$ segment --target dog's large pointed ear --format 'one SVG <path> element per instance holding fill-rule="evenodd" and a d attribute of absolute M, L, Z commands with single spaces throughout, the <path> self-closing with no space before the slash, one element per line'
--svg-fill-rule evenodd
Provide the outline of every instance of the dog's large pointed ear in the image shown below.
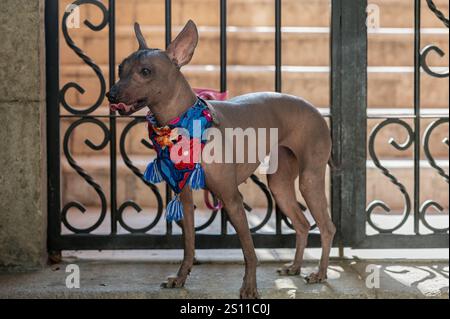
<path fill-rule="evenodd" d="M 181 32 L 176 38 L 169 46 L 166 51 L 170 59 L 180 68 L 190 62 L 193 56 L 195 50 L 197 46 L 199 37 L 197 28 L 195 24 L 192 20 L 189 20 L 184 28 Z"/>
<path fill-rule="evenodd" d="M 143 50 L 148 49 L 148 47 L 145 39 L 143 35 L 139 24 L 137 23 L 135 23 L 134 26 L 135 33 L 139 44 L 139 50 Z"/>

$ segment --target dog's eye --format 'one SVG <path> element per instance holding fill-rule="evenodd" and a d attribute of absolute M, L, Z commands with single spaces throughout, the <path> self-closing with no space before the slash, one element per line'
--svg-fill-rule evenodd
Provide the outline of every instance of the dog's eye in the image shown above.
<path fill-rule="evenodd" d="M 149 76 L 151 74 L 151 70 L 147 68 L 143 68 L 141 71 L 141 74 L 145 77 Z"/>

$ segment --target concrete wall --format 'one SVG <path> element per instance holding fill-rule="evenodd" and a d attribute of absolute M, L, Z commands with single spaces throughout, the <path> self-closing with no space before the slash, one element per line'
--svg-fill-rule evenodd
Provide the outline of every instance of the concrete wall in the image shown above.
<path fill-rule="evenodd" d="M 46 194 L 45 151 L 45 95 L 44 11 L 44 0 L 0 0 L 0 112 L 1 116 L 0 129 L 0 268 L 28 269 L 40 267 L 46 259 L 46 227 L 47 223 Z"/>

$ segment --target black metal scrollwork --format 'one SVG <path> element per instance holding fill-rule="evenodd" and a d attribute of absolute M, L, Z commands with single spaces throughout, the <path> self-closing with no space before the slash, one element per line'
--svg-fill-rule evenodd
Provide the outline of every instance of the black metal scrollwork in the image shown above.
<path fill-rule="evenodd" d="M 284 214 L 281 214 L 281 217 L 282 219 L 288 227 L 289 228 L 293 230 L 295 230 L 292 223 L 288 217 Z M 303 213 L 306 212 L 308 208 L 303 204 L 299 202 L 298 201 L 298 205 L 300 209 Z M 317 224 L 314 223 L 314 224 L 310 226 L 310 230 L 313 230 L 317 228 Z"/>
<path fill-rule="evenodd" d="M 449 183 L 449 175 L 442 168 L 438 166 L 430 150 L 430 139 L 435 129 L 440 126 L 446 123 L 450 123 L 448 118 L 442 118 L 436 121 L 435 121 L 429 125 L 425 132 L 423 141 L 424 149 L 425 154 L 430 165 L 432 167 L 438 172 L 440 176 L 442 176 L 447 183 Z M 449 142 L 448 137 L 441 142 L 444 144 L 448 146 L 449 146 Z"/>
<path fill-rule="evenodd" d="M 98 108 L 102 103 L 104 99 L 106 91 L 106 84 L 105 79 L 101 70 L 94 62 L 91 58 L 86 55 L 80 48 L 76 46 L 69 34 L 67 24 L 67 20 L 73 12 L 65 12 L 62 21 L 62 32 L 68 46 L 90 67 L 91 67 L 97 76 L 100 82 L 100 92 L 97 101 L 91 106 L 82 110 L 75 108 L 68 103 L 66 99 L 66 95 L 67 91 L 73 88 L 81 94 L 85 94 L 85 89 L 75 82 L 70 82 L 64 85 L 60 93 L 60 99 L 62 104 L 66 110 L 73 114 L 80 115 L 85 115 L 89 114 Z M 76 8 L 84 4 L 90 4 L 96 6 L 102 11 L 103 19 L 100 24 L 96 25 L 87 20 L 84 21 L 84 24 L 93 31 L 100 31 L 108 25 L 108 10 L 100 1 L 92 0 L 78 0 L 71 4 L 72 11 Z"/>
<path fill-rule="evenodd" d="M 254 233 L 258 231 L 266 225 L 269 221 L 271 217 L 273 210 L 274 206 L 272 197 L 270 192 L 268 188 L 256 175 L 252 175 L 250 178 L 254 184 L 255 183 L 258 186 L 263 193 L 267 201 L 267 207 L 266 214 L 264 218 L 259 225 L 257 225 L 254 227 L 250 229 L 252 233 Z M 250 213 L 252 209 L 249 205 L 245 204 L 246 211 Z"/>
<path fill-rule="evenodd" d="M 440 57 L 444 57 L 445 53 L 438 47 L 434 45 L 429 45 L 424 48 L 421 52 L 421 65 L 424 71 L 431 76 L 438 78 L 444 78 L 449 77 L 449 72 L 443 73 L 438 73 L 432 70 L 430 66 L 428 65 L 427 60 L 429 53 L 433 51 L 437 53 Z"/>
<path fill-rule="evenodd" d="M 406 222 L 411 212 L 411 199 L 404 185 L 398 181 L 398 179 L 387 169 L 382 165 L 376 153 L 375 146 L 376 137 L 382 129 L 389 125 L 398 125 L 404 128 L 407 132 L 407 139 L 404 143 L 398 144 L 392 137 L 389 141 L 389 144 L 400 151 L 405 151 L 412 146 L 414 139 L 414 133 L 411 127 L 403 120 L 394 118 L 389 118 L 376 126 L 370 134 L 369 145 L 369 153 L 375 165 L 401 192 L 404 198 L 404 206 L 403 217 L 401 221 L 397 226 L 387 229 L 379 227 L 372 219 L 372 214 L 376 208 L 380 208 L 387 212 L 391 211 L 390 207 L 387 204 L 380 200 L 375 200 L 369 204 L 366 211 L 369 225 L 381 233 L 392 233 L 403 226 Z"/>
<path fill-rule="evenodd" d="M 426 0 L 429 8 L 436 16 L 439 20 L 441 20 L 444 25 L 448 28 L 449 28 L 449 19 L 445 17 L 445 16 L 442 11 L 440 11 L 432 0 Z"/>
<path fill-rule="evenodd" d="M 219 203 L 215 196 L 211 193 L 211 195 L 213 199 L 214 209 L 212 209 L 212 213 L 209 219 L 203 224 L 195 227 L 195 231 L 198 232 L 208 228 L 215 220 L 217 217 L 219 210 Z"/>
<path fill-rule="evenodd" d="M 430 140 L 432 135 L 436 128 L 449 122 L 449 118 L 442 118 L 438 120 L 431 123 L 426 130 L 424 136 L 423 140 L 424 150 L 425 155 L 431 167 L 436 170 L 439 175 L 443 177 L 443 178 L 448 185 L 449 181 L 449 174 L 444 171 L 436 162 L 430 150 Z M 433 208 L 439 212 L 443 212 L 444 208 L 437 202 L 432 200 L 428 200 L 421 206 L 420 211 L 420 218 L 424 226 L 436 233 L 445 233 L 449 231 L 449 227 L 443 228 L 436 228 L 431 225 L 426 219 L 427 212 L 429 208 Z M 441 142 L 448 146 L 449 146 L 449 142 L 448 137 Z"/>
<path fill-rule="evenodd" d="M 253 233 L 255 233 L 264 227 L 269 222 L 272 215 L 273 208 L 274 204 L 271 194 L 268 188 L 256 175 L 252 175 L 250 178 L 257 186 L 263 193 L 265 197 L 267 202 L 267 206 L 266 213 L 263 220 L 259 224 L 249 230 Z M 209 219 L 202 225 L 195 227 L 195 231 L 198 232 L 207 228 L 214 222 L 217 217 L 219 211 L 220 205 L 213 193 L 208 193 L 212 196 L 214 209 L 212 209 L 212 213 Z M 248 203 L 246 203 L 244 198 L 244 208 L 247 213 L 252 213 L 253 209 Z"/>
<path fill-rule="evenodd" d="M 118 220 L 121 226 L 125 229 L 131 233 L 145 233 L 149 231 L 155 227 L 161 219 L 163 212 L 163 201 L 160 192 L 156 186 L 144 180 L 142 172 L 135 166 L 129 157 L 126 151 L 126 139 L 128 134 L 133 127 L 141 123 L 145 122 L 145 118 L 136 118 L 127 125 L 124 129 L 121 136 L 120 141 L 120 152 L 124 162 L 129 169 L 138 177 L 150 188 L 154 195 L 156 199 L 157 203 L 157 213 L 153 221 L 148 225 L 142 228 L 136 229 L 128 225 L 125 221 L 123 217 L 124 212 L 126 208 L 130 207 L 134 209 L 137 213 L 141 213 L 142 209 L 138 204 L 133 201 L 127 201 L 120 206 L 118 210 Z M 153 146 L 149 142 L 144 139 L 140 142 L 146 147 L 153 150 Z"/>
<path fill-rule="evenodd" d="M 107 203 L 105 195 L 100 185 L 96 183 L 92 177 L 82 168 L 80 167 L 71 154 L 69 147 L 69 143 L 71 135 L 78 126 L 89 123 L 96 125 L 101 128 L 104 134 L 104 140 L 97 146 L 88 139 L 85 140 L 85 144 L 92 149 L 98 151 L 104 149 L 108 144 L 110 140 L 109 135 L 109 131 L 106 125 L 98 119 L 92 118 L 82 118 L 71 124 L 64 136 L 63 146 L 64 152 L 70 166 L 95 190 L 99 197 L 101 202 L 101 211 L 100 216 L 96 223 L 90 227 L 84 229 L 78 228 L 70 224 L 68 220 L 68 213 L 71 208 L 75 208 L 84 213 L 86 212 L 86 208 L 80 203 L 74 202 L 67 203 L 62 210 L 62 222 L 69 230 L 75 233 L 90 233 L 99 227 L 104 220 L 107 212 Z"/>
<path fill-rule="evenodd" d="M 449 77 L 449 72 L 443 73 L 438 73 L 433 71 L 429 66 L 427 62 L 427 58 L 429 54 L 433 51 L 439 55 L 440 57 L 444 57 L 445 54 L 443 50 L 438 47 L 434 45 L 427 45 L 421 52 L 421 61 L 420 59 L 421 66 L 425 72 L 431 76 L 438 78 L 444 78 Z M 441 20 L 446 27 L 449 28 L 449 19 L 445 17 L 445 16 L 437 7 L 432 0 L 427 0 L 428 7 L 436 16 L 440 20 Z"/>
<path fill-rule="evenodd" d="M 449 183 L 449 176 L 436 162 L 430 150 L 430 140 L 436 128 L 444 124 L 449 122 L 449 118 L 442 118 L 431 123 L 425 131 L 423 141 L 424 153 L 430 166 L 444 179 L 447 184 Z M 443 228 L 437 228 L 432 226 L 427 220 L 427 213 L 432 207 L 435 211 L 443 213 L 444 209 L 440 204 L 433 200 L 426 200 L 419 209 L 419 218 L 424 226 L 435 233 L 446 233 L 449 231 L 449 227 Z M 433 51 L 437 53 L 440 57 L 444 57 L 445 52 L 435 45 L 427 45 L 421 52 L 421 66 L 426 73 L 431 76 L 437 78 L 445 78 L 449 77 L 449 72 L 441 73 L 434 72 L 427 64 L 427 56 Z M 445 17 L 442 11 L 439 10 L 432 0 L 427 0 L 428 7 L 445 26 L 449 29 L 449 19 Z M 448 137 L 442 141 L 445 145 L 449 146 Z"/>
<path fill-rule="evenodd" d="M 267 203 L 266 213 L 262 221 L 256 226 L 251 228 L 250 232 L 255 233 L 264 227 L 269 222 L 272 215 L 274 204 L 273 199 L 270 192 L 268 188 L 256 175 L 252 175 L 250 178 L 252 182 L 256 184 L 263 194 L 266 199 Z M 209 206 L 213 206 L 211 217 L 202 225 L 196 227 L 195 230 L 197 232 L 205 229 L 213 223 L 217 216 L 221 206 L 216 198 L 213 194 L 209 192 L 209 194 L 213 199 L 213 205 L 206 205 Z M 244 208 L 247 213 L 253 213 L 253 207 L 246 203 L 244 197 Z"/>

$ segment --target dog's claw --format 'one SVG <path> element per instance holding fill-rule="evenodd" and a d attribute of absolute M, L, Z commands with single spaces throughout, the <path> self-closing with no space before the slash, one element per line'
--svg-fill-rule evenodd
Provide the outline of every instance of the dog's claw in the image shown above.
<path fill-rule="evenodd" d="M 304 277 L 305 280 L 307 284 L 312 284 L 325 283 L 327 280 L 327 276 L 319 273 L 312 273 L 308 276 Z"/>
<path fill-rule="evenodd" d="M 253 299 L 260 299 L 260 296 L 256 287 L 254 288 L 241 288 L 240 293 L 240 299 L 248 299 L 246 300 Z"/>
<path fill-rule="evenodd" d="M 167 281 L 161 284 L 161 288 L 171 289 L 176 288 L 183 288 L 185 284 L 186 280 L 186 278 L 180 277 L 169 277 Z"/>

